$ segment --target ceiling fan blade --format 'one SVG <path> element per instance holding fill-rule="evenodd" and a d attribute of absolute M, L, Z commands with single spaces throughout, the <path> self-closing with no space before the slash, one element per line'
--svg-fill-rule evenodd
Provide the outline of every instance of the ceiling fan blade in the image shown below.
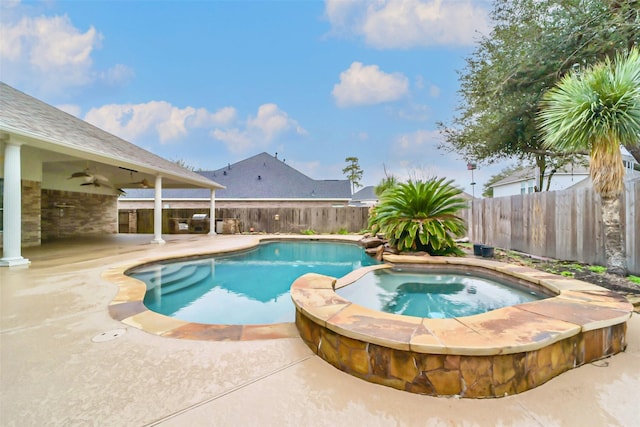
<path fill-rule="evenodd" d="M 93 175 L 89 174 L 88 170 L 83 170 L 85 171 L 76 172 L 72 173 L 70 177 L 68 179 L 78 178 L 83 177 L 90 177 Z"/>
<path fill-rule="evenodd" d="M 127 183 L 126 186 L 134 186 L 144 188 L 153 188 L 153 187 L 149 181 L 146 178 L 139 181 Z"/>
<path fill-rule="evenodd" d="M 108 183 L 109 181 L 109 179 L 102 175 L 96 174 L 92 176 L 94 177 L 96 181 L 104 183 Z"/>

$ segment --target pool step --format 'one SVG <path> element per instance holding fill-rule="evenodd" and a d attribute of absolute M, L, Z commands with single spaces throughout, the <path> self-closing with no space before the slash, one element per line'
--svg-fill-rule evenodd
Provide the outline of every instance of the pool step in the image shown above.
<path fill-rule="evenodd" d="M 191 287 L 199 284 L 211 276 L 211 271 L 209 267 L 204 265 L 202 266 L 198 266 L 192 271 L 175 277 L 168 283 L 163 280 L 163 283 L 161 289 L 161 294 L 165 295 Z"/>
<path fill-rule="evenodd" d="M 161 276 L 157 275 L 156 271 L 144 271 L 136 274 L 136 278 L 144 281 L 147 285 L 147 290 L 150 290 L 159 285 L 161 286 L 161 294 L 163 295 L 196 285 L 200 283 L 211 275 L 211 271 L 209 265 L 187 265 L 167 266 L 163 268 Z M 162 284 L 157 283 L 159 278 Z"/>
<path fill-rule="evenodd" d="M 181 264 L 168 264 L 166 265 L 158 265 L 147 267 L 141 269 L 137 269 L 134 274 L 136 278 L 143 281 L 148 284 L 150 288 L 155 286 L 156 276 L 159 269 L 161 268 L 162 274 L 163 277 L 168 278 L 175 274 L 180 274 L 179 271 L 183 269 L 185 266 Z"/>

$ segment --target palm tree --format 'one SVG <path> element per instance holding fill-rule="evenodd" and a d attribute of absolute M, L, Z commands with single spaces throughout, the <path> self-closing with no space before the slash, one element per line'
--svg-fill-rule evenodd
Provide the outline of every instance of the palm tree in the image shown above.
<path fill-rule="evenodd" d="M 624 169 L 620 149 L 621 144 L 637 145 L 640 134 L 640 51 L 634 46 L 626 56 L 618 54 L 613 62 L 608 59 L 581 72 L 575 71 L 562 78 L 558 84 L 544 95 L 538 118 L 542 137 L 547 147 L 568 151 L 590 150 L 590 173 L 595 191 L 600 195 L 602 204 L 602 218 L 605 229 L 605 248 L 608 272 L 624 276 L 628 275 L 620 223 L 620 196 L 624 188 Z"/>
<path fill-rule="evenodd" d="M 375 195 L 379 197 L 387 190 L 391 188 L 392 188 L 398 184 L 398 182 L 397 178 L 393 175 L 387 175 L 389 176 L 385 176 L 375 188 L 374 191 Z"/>
<path fill-rule="evenodd" d="M 457 248 L 453 238 L 463 236 L 466 231 L 466 225 L 463 219 L 456 214 L 467 206 L 466 200 L 460 196 L 463 191 L 451 185 L 453 181 L 435 178 L 427 181 L 411 181 L 397 184 L 382 193 L 380 203 L 373 209 L 370 219 L 370 228 L 374 233 L 383 232 L 390 244 L 401 251 L 412 250 L 423 250 L 432 255 L 461 255 L 462 251 Z"/>

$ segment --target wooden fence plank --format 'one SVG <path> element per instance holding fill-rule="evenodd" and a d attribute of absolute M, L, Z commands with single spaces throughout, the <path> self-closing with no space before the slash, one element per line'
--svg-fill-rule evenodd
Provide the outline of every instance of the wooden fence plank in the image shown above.
<path fill-rule="evenodd" d="M 512 249 L 535 255 L 594 264 L 605 265 L 606 259 L 604 244 L 604 228 L 601 218 L 600 198 L 592 189 L 583 188 L 552 192 L 538 193 L 491 199 L 473 200 L 472 211 L 462 215 L 470 221 L 468 227 L 470 240 L 474 242 L 488 244 L 507 249 Z M 633 274 L 640 276 L 640 179 L 627 181 L 621 217 L 625 239 L 628 269 Z"/>

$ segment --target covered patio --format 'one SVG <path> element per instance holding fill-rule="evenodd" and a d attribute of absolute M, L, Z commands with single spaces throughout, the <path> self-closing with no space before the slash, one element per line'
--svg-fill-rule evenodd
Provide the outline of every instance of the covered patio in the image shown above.
<path fill-rule="evenodd" d="M 129 188 L 154 188 L 154 243 L 162 243 L 162 188 L 202 188 L 210 190 L 210 221 L 215 224 L 215 191 L 224 187 L 198 174 L 160 157 L 11 87 L 0 82 L 0 189 L 2 193 L 1 214 L 2 254 L 0 266 L 13 266 L 28 265 L 29 259 L 22 256 L 21 248 L 40 245 L 42 241 L 59 238 L 118 233 L 117 198 Z"/>
<path fill-rule="evenodd" d="M 251 243 L 253 236 L 227 235 L 167 235 L 165 245 L 150 244 L 149 235 L 104 235 L 84 238 L 60 239 L 24 249 L 24 256 L 31 261 L 31 266 L 0 269 L 0 424 L 5 425 L 205 425 L 234 426 L 272 425 L 355 426 L 471 425 L 484 426 L 505 425 L 530 426 L 603 425 L 632 426 L 637 422 L 636 392 L 640 387 L 640 320 L 635 313 L 628 323 L 626 352 L 571 370 L 532 390 L 505 398 L 478 400 L 420 396 L 363 381 L 337 370 L 313 354 L 300 338 L 245 341 L 197 341 L 156 336 L 112 319 L 107 308 L 119 289 L 101 276 L 106 270 L 129 262 L 163 256 L 180 256 L 202 251 L 211 252 L 233 250 Z"/>

